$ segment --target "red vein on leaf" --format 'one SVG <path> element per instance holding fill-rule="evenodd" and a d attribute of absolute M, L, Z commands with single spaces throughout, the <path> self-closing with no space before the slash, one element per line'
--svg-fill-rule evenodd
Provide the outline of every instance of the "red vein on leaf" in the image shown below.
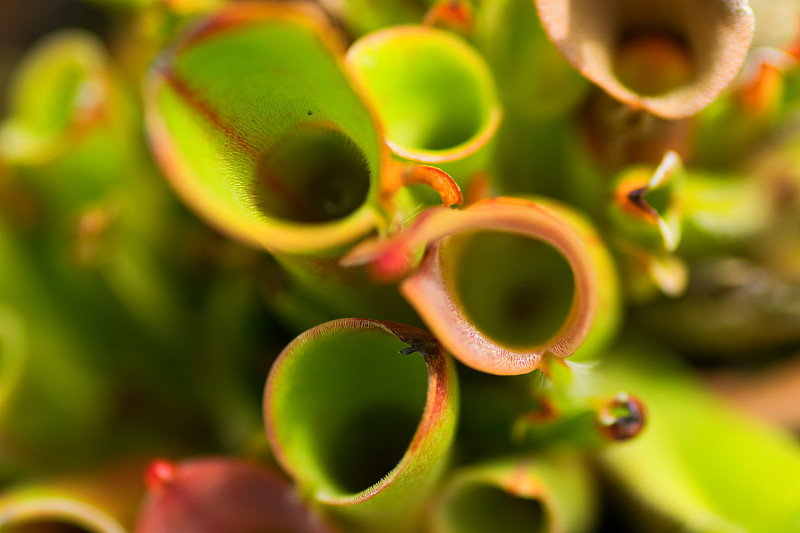
<path fill-rule="evenodd" d="M 283 199 L 299 212 L 307 211 L 307 207 L 302 199 L 273 175 L 268 169 L 268 165 L 264 155 L 220 117 L 217 111 L 197 95 L 195 91 L 171 68 L 167 66 L 161 66 L 158 70 L 167 82 L 189 106 L 199 112 L 217 128 L 226 137 L 253 158 L 256 164 L 256 168 L 262 171 L 262 175 L 268 186 L 278 193 Z"/>

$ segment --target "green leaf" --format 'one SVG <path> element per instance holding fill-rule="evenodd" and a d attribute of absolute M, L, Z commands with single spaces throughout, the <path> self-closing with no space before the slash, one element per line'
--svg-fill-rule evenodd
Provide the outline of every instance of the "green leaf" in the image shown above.
<path fill-rule="evenodd" d="M 684 209 L 687 233 L 686 254 L 708 255 L 710 249 L 718 248 L 723 252 L 735 247 L 735 245 L 757 235 L 767 229 L 772 219 L 771 211 L 774 206 L 774 198 L 764 183 L 749 176 L 692 172 L 687 176 Z"/>
<path fill-rule="evenodd" d="M 42 279 L 40 270 L 0 228 L 0 253 L 3 258 L 3 271 L 0 280 L 0 432 L 3 438 L 0 447 L 0 476 L 19 471 L 34 471 L 81 461 L 98 453 L 99 435 L 110 416 L 110 388 L 92 360 L 96 348 L 95 339 L 87 339 L 70 313 L 84 309 L 77 305 L 66 310 L 48 278 Z"/>
<path fill-rule="evenodd" d="M 800 527 L 800 449 L 792 436 L 749 418 L 726 405 L 706 391 L 686 369 L 656 346 L 647 344 L 630 344 L 616 349 L 601 369 L 609 387 L 626 389 L 640 396 L 648 410 L 645 430 L 636 438 L 609 448 L 601 454 L 603 464 L 633 498 L 640 500 L 651 510 L 688 531 L 738 533 L 788 533 Z"/>

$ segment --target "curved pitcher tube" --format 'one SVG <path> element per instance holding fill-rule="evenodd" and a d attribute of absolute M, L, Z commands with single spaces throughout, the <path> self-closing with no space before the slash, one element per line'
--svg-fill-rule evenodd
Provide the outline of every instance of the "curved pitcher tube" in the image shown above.
<path fill-rule="evenodd" d="M 430 529 L 432 533 L 479 533 L 495 530 L 507 532 L 578 533 L 592 531 L 596 511 L 592 484 L 587 466 L 575 456 L 564 453 L 505 458 L 469 466 L 453 472 L 433 507 Z"/>
<path fill-rule="evenodd" d="M 139 480 L 140 461 L 131 459 L 101 469 L 7 487 L 0 495 L 0 530 L 10 533 L 31 533 L 59 531 L 74 531 L 84 533 L 131 533 L 137 506 L 144 488 Z"/>
<path fill-rule="evenodd" d="M 178 194 L 209 223 L 242 242 L 276 252 L 318 254 L 347 245 L 376 229 L 385 219 L 379 193 L 382 169 L 388 155 L 372 113 L 351 85 L 341 63 L 345 47 L 322 11 L 311 3 L 245 2 L 231 5 L 200 22 L 156 60 L 146 80 L 145 116 L 151 145 L 158 161 Z"/>
<path fill-rule="evenodd" d="M 384 29 L 363 37 L 353 44 L 347 52 L 346 63 L 349 73 L 370 101 L 385 129 L 385 141 L 396 155 L 409 161 L 438 166 L 464 187 L 474 175 L 487 170 L 492 139 L 500 123 L 502 113 L 492 73 L 482 56 L 463 39 L 447 31 L 429 27 L 408 25 Z"/>
<path fill-rule="evenodd" d="M 0 158 L 13 164 L 36 165 L 51 161 L 78 143 L 100 123 L 104 122 L 111 91 L 108 58 L 101 42 L 90 33 L 75 29 L 57 32 L 40 41 L 24 59 L 15 72 L 9 88 L 9 110 L 0 127 Z"/>
<path fill-rule="evenodd" d="M 300 335 L 285 348 L 273 366 L 266 384 L 264 410 L 267 431 L 276 459 L 298 484 L 301 491 L 349 526 L 374 531 L 402 532 L 418 529 L 423 507 L 447 464 L 448 453 L 454 437 L 458 405 L 458 396 L 454 365 L 437 341 L 422 330 L 394 323 L 352 318 L 327 322 Z"/>
<path fill-rule="evenodd" d="M 539 367 L 545 354 L 580 359 L 591 356 L 613 333 L 619 318 L 619 300 L 616 274 L 610 256 L 591 226 L 574 212 L 551 201 L 534 201 L 506 198 L 498 198 L 477 203 L 461 211 L 437 208 L 426 211 L 406 231 L 386 240 L 368 241 L 354 248 L 343 260 L 344 265 L 369 264 L 378 277 L 404 277 L 399 286 L 401 292 L 449 352 L 468 366 L 489 373 L 510 375 L 527 373 Z M 415 258 L 424 251 L 421 263 L 415 264 Z"/>
<path fill-rule="evenodd" d="M 581 0 L 534 0 L 544 27 L 551 39 L 573 66 L 615 98 L 636 109 L 643 109 L 664 118 L 675 119 L 690 116 L 704 108 L 726 88 L 742 66 L 751 42 L 754 29 L 754 16 L 746 0 L 684 0 L 669 2 L 618 0 L 595 5 Z"/>

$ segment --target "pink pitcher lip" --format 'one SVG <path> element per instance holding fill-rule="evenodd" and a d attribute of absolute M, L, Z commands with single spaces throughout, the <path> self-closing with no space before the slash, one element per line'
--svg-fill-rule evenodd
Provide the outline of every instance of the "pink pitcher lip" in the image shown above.
<path fill-rule="evenodd" d="M 368 241 L 356 247 L 341 262 L 347 266 L 378 261 L 399 251 L 411 254 L 416 247 L 425 246 L 426 252 L 421 264 L 414 270 L 409 260 L 407 270 L 411 271 L 400 284 L 400 290 L 446 349 L 464 364 L 488 373 L 510 375 L 527 373 L 537 368 L 543 355 L 548 352 L 564 359 L 575 352 L 588 333 L 598 306 L 598 279 L 586 243 L 576 230 L 551 209 L 530 201 L 507 198 L 496 198 L 479 202 L 459 211 L 435 207 L 421 214 L 407 230 L 388 240 Z M 442 272 L 440 249 L 444 238 L 456 233 L 475 230 L 491 230 L 519 234 L 544 241 L 559 251 L 572 268 L 575 281 L 575 292 L 570 313 L 561 329 L 548 343 L 524 349 L 511 349 L 492 340 L 473 326 L 458 304 Z"/>

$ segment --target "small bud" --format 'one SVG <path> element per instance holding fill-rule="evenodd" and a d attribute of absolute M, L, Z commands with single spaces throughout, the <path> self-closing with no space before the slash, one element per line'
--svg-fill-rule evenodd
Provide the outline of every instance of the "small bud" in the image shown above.
<path fill-rule="evenodd" d="M 160 458 L 152 461 L 147 467 L 144 475 L 145 483 L 149 491 L 154 492 L 161 490 L 167 485 L 171 483 L 176 478 L 177 468 L 173 462 L 166 459 Z"/>
<path fill-rule="evenodd" d="M 598 423 L 601 433 L 610 440 L 619 441 L 631 439 L 640 433 L 645 423 L 645 413 L 643 403 L 636 397 L 625 392 L 620 392 L 603 406 L 598 412 Z"/>

